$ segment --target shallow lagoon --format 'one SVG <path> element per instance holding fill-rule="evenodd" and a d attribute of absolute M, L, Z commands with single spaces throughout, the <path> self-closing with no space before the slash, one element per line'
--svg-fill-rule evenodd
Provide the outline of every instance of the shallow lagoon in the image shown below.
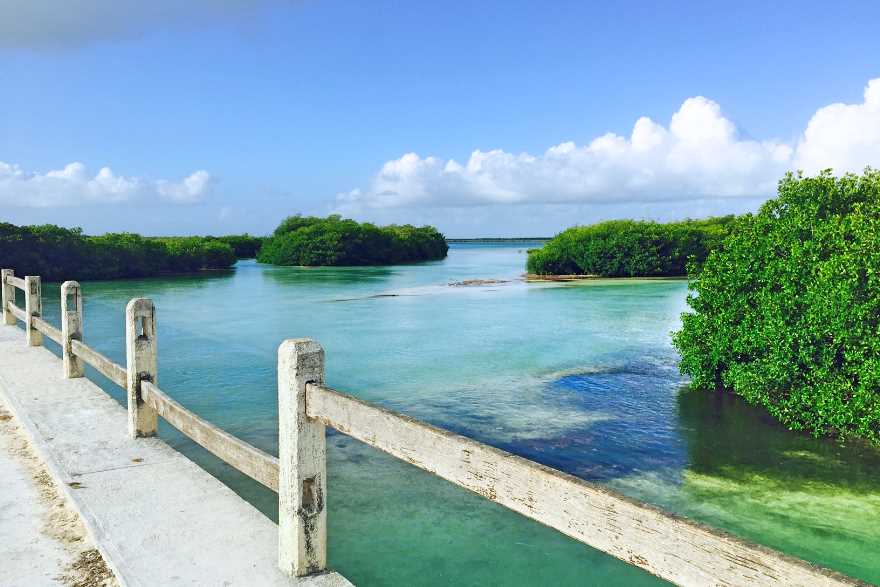
<path fill-rule="evenodd" d="M 243 261 L 234 272 L 207 276 L 84 284 L 86 341 L 123 363 L 124 307 L 130 297 L 151 296 L 159 309 L 159 385 L 183 404 L 226 429 L 273 453 L 277 451 L 275 365 L 277 345 L 285 338 L 312 336 L 326 348 L 329 385 L 582 477 L 797 556 L 872 582 L 880 582 L 880 452 L 870 448 L 838 445 L 786 432 L 757 410 L 731 398 L 686 392 L 669 337 L 685 307 L 686 283 L 680 280 L 597 280 L 579 283 L 525 283 L 520 280 L 528 242 L 503 245 L 453 245 L 446 261 L 388 268 L 274 268 Z M 358 584 L 636 585 L 659 582 L 650 576 L 338 434 L 330 434 L 329 445 L 329 554 L 331 565 Z M 164 424 L 159 433 L 273 518 L 275 496 L 217 461 Z M 44 286 L 46 313 L 57 324 L 57 285 Z M 482 278 L 510 280 L 491 286 L 451 287 L 449 283 Z M 93 372 L 90 376 L 121 401 L 123 394 Z"/>

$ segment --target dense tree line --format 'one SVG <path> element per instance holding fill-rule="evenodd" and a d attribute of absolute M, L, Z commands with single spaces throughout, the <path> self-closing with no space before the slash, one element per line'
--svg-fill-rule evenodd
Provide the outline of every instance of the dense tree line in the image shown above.
<path fill-rule="evenodd" d="M 297 216 L 287 217 L 276 229 L 272 237 L 266 240 L 258 254 L 257 261 L 279 265 L 314 266 L 338 266 L 381 265 L 441 259 L 447 255 L 448 247 L 444 236 L 431 226 L 417 227 L 409 225 L 393 225 L 381 227 L 368 223 L 360 223 L 334 214 L 325 218 Z"/>
<path fill-rule="evenodd" d="M 213 236 L 203 237 L 207 240 L 215 240 L 227 244 L 231 246 L 236 257 L 240 259 L 255 259 L 266 237 L 252 236 L 246 233 L 239 235 L 230 235 L 217 237 Z"/>
<path fill-rule="evenodd" d="M 529 251 L 527 265 L 529 273 L 543 275 L 593 275 L 611 277 L 661 276 L 684 276 L 690 258 L 698 265 L 704 263 L 710 252 L 719 247 L 735 221 L 734 215 L 701 220 L 689 220 L 667 223 L 626 220 L 609 221 L 587 226 L 578 226 L 565 230 L 546 243 L 542 248 Z"/>
<path fill-rule="evenodd" d="M 227 269 L 235 263 L 236 256 L 232 246 L 217 239 L 198 237 L 173 237 L 147 238 L 133 233 L 111 233 L 100 236 L 86 236 L 80 228 L 69 229 L 53 225 L 18 226 L 0 222 L 0 266 L 15 270 L 17 275 L 38 275 L 47 281 L 109 279 L 143 277 L 165 274 L 193 272 L 208 269 Z"/>
<path fill-rule="evenodd" d="M 710 255 L 702 269 L 691 276 L 688 303 L 693 311 L 683 315 L 683 327 L 673 338 L 681 356 L 680 369 L 691 377 L 694 386 L 713 390 L 730 390 L 756 405 L 762 406 L 789 428 L 819 435 L 858 436 L 880 444 L 880 172 L 867 170 L 864 175 L 832 176 L 829 171 L 812 178 L 789 174 L 779 183 L 778 196 L 764 204 L 756 214 L 741 216 L 720 250 Z"/>

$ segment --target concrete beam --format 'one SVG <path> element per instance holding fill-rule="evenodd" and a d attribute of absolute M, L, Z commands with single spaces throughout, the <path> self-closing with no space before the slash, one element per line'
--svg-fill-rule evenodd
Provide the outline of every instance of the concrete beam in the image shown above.
<path fill-rule="evenodd" d="M 2 286 L 2 306 L 3 324 L 15 326 L 16 322 L 16 318 L 12 312 L 8 308 L 8 303 L 14 303 L 15 299 L 15 286 L 8 279 L 14 276 L 14 270 L 10 269 L 3 269 L 0 273 L 0 286 Z"/>
<path fill-rule="evenodd" d="M 42 306 L 41 301 L 41 278 L 38 276 L 25 276 L 25 311 L 27 318 L 25 325 L 26 341 L 29 346 L 42 346 L 42 335 L 34 326 L 31 318 L 36 317 L 41 317 Z"/>
<path fill-rule="evenodd" d="M 131 438 L 155 436 L 157 428 L 157 412 L 144 402 L 141 393 L 141 381 L 146 380 L 157 386 L 156 316 L 153 302 L 145 297 L 130 300 L 126 308 L 126 341 L 129 432 Z"/>
<path fill-rule="evenodd" d="M 76 378 L 84 376 L 84 365 L 82 360 L 73 353 L 71 346 L 73 340 L 82 341 L 83 337 L 83 300 L 81 288 L 77 281 L 65 281 L 61 287 L 61 310 L 63 367 L 66 378 Z"/>
<path fill-rule="evenodd" d="M 305 576 L 323 571 L 326 567 L 326 459 L 325 426 L 320 422 L 307 418 L 305 401 L 307 383 L 324 384 L 324 351 L 318 343 L 308 339 L 293 339 L 282 342 L 278 351 L 279 435 L 279 566 L 284 573 L 291 576 Z"/>

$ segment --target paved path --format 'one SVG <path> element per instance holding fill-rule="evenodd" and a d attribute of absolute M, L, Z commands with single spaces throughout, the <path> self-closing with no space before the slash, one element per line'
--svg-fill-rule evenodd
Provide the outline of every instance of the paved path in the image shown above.
<path fill-rule="evenodd" d="M 45 473 L 11 415 L 0 401 L 0 562 L 0 585 L 42 587 L 62 584 L 60 578 L 74 561 L 73 551 L 51 527 L 51 507 L 64 507 L 54 501 L 52 494 L 55 488 L 46 485 Z"/>
<path fill-rule="evenodd" d="M 26 347 L 22 329 L 0 325 L 0 395 L 56 481 L 80 515 L 96 545 L 122 585 L 145 586 L 184 585 L 251 586 L 307 585 L 318 587 L 351 585 L 336 572 L 293 582 L 277 570 L 277 526 L 238 495 L 158 438 L 129 440 L 125 409 L 87 379 L 63 379 L 61 360 L 43 347 Z"/>

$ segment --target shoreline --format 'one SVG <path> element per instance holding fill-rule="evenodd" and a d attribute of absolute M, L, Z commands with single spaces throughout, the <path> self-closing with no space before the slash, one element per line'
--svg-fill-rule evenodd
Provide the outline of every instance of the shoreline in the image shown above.
<path fill-rule="evenodd" d="M 546 275 L 526 273 L 522 278 L 527 282 L 566 282 L 579 281 L 602 280 L 687 280 L 687 275 L 673 276 L 620 276 L 616 277 L 591 274 L 575 274 L 553 275 Z"/>

